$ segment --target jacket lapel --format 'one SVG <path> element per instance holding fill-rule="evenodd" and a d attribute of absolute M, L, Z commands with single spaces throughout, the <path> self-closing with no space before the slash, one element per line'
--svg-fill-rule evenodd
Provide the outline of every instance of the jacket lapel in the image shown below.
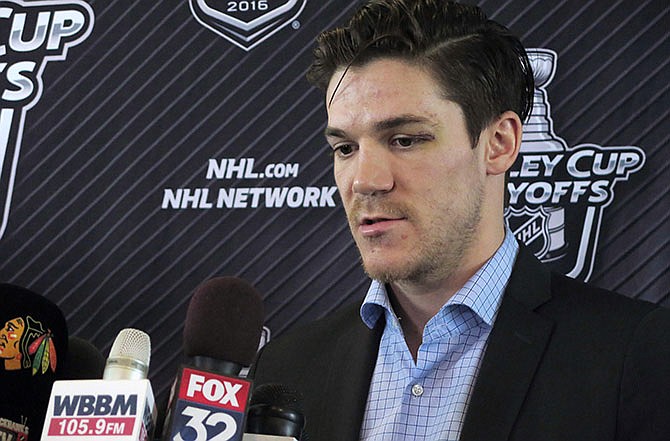
<path fill-rule="evenodd" d="M 550 299 L 550 273 L 527 251 L 521 248 L 489 339 L 478 378 L 473 392 L 461 435 L 461 441 L 500 440 L 507 440 L 541 359 L 552 332 L 553 322 L 536 313 L 533 310 Z"/>
<path fill-rule="evenodd" d="M 383 316 L 372 331 L 364 325 L 356 312 L 354 316 L 355 324 L 339 337 L 336 346 L 331 353 L 330 367 L 323 379 L 322 390 L 323 405 L 321 411 L 317 413 L 322 416 L 318 427 L 312 427 L 317 433 L 310 432 L 311 439 L 322 441 L 358 441 L 367 400 L 370 384 L 377 356 L 380 338 L 384 325 Z"/>

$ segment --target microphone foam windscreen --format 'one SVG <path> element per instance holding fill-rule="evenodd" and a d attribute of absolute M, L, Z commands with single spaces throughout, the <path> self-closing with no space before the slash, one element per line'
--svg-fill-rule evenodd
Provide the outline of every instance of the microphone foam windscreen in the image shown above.
<path fill-rule="evenodd" d="M 29 432 L 31 439 L 39 439 L 47 407 L 53 381 L 61 379 L 68 350 L 68 332 L 65 319 L 61 311 L 53 302 L 25 288 L 5 283 L 0 283 L 0 434 L 10 435 L 13 439 L 20 439 Z"/>
<path fill-rule="evenodd" d="M 219 360 L 229 361 L 246 366 L 250 365 L 258 349 L 264 317 L 264 311 L 261 296 L 251 284 L 237 277 L 218 277 L 209 280 L 197 287 L 192 296 L 187 312 L 183 335 L 185 355 L 189 357 L 203 356 Z"/>
<path fill-rule="evenodd" d="M 268 383 L 257 386 L 253 392 L 249 405 L 252 406 L 259 404 L 269 405 L 288 409 L 302 413 L 302 395 L 296 390 L 282 384 L 276 383 Z"/>
<path fill-rule="evenodd" d="M 82 338 L 71 336 L 69 340 L 68 355 L 65 366 L 65 379 L 70 380 L 98 379 L 102 378 L 105 365 L 105 359 L 102 353 L 98 348 L 88 341 Z"/>
<path fill-rule="evenodd" d="M 292 437 L 301 441 L 308 441 L 309 437 L 306 431 L 306 420 L 303 412 L 302 395 L 297 390 L 282 384 L 274 383 L 260 384 L 254 390 L 248 407 L 246 429 L 248 433 L 286 436 Z"/>

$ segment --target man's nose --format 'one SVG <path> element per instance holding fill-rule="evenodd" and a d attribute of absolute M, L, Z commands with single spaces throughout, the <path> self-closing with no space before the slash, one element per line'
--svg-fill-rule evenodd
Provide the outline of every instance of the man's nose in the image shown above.
<path fill-rule="evenodd" d="M 367 194 L 382 193 L 390 191 L 394 187 L 394 182 L 389 153 L 381 147 L 377 146 L 366 147 L 361 145 L 357 156 L 356 169 L 353 184 L 353 189 L 354 193 Z"/>

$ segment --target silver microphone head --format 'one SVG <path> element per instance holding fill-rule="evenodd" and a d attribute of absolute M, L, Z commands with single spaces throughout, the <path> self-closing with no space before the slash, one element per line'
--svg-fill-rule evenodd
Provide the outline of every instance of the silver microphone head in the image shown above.
<path fill-rule="evenodd" d="M 151 350 L 150 336 L 143 331 L 135 329 L 128 328 L 120 331 L 113 344 L 108 358 L 105 367 L 103 375 L 103 380 L 134 380 L 147 379 Z"/>

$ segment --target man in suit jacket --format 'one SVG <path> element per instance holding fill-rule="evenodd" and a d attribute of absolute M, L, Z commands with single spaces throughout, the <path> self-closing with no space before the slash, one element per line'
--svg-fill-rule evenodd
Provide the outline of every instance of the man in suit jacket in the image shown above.
<path fill-rule="evenodd" d="M 551 272 L 523 248 L 519 255 L 497 317 L 465 420 L 461 441 L 500 440 L 589 440 L 666 440 L 670 431 L 670 344 L 670 311 L 583 284 Z M 303 395 L 308 431 L 311 441 L 358 441 L 383 323 L 371 330 L 361 322 L 358 304 L 353 304 L 333 316 L 316 322 L 307 329 L 294 330 L 265 347 L 255 367 L 257 383 L 280 383 L 297 388 Z"/>
<path fill-rule="evenodd" d="M 296 387 L 304 396 L 308 432 L 312 441 L 345 440 L 654 440 L 670 439 L 670 312 L 591 287 L 562 276 L 553 275 L 519 245 L 504 224 L 505 176 L 517 157 L 521 143 L 522 125 L 532 107 L 533 75 L 523 46 L 506 28 L 487 19 L 479 8 L 438 0 L 372 0 L 363 5 L 346 26 L 321 34 L 308 78 L 324 91 L 328 116 L 327 139 L 333 150 L 335 179 L 363 265 L 372 282 L 362 306 L 357 305 L 266 345 L 251 371 L 257 383 L 278 382 Z"/>

